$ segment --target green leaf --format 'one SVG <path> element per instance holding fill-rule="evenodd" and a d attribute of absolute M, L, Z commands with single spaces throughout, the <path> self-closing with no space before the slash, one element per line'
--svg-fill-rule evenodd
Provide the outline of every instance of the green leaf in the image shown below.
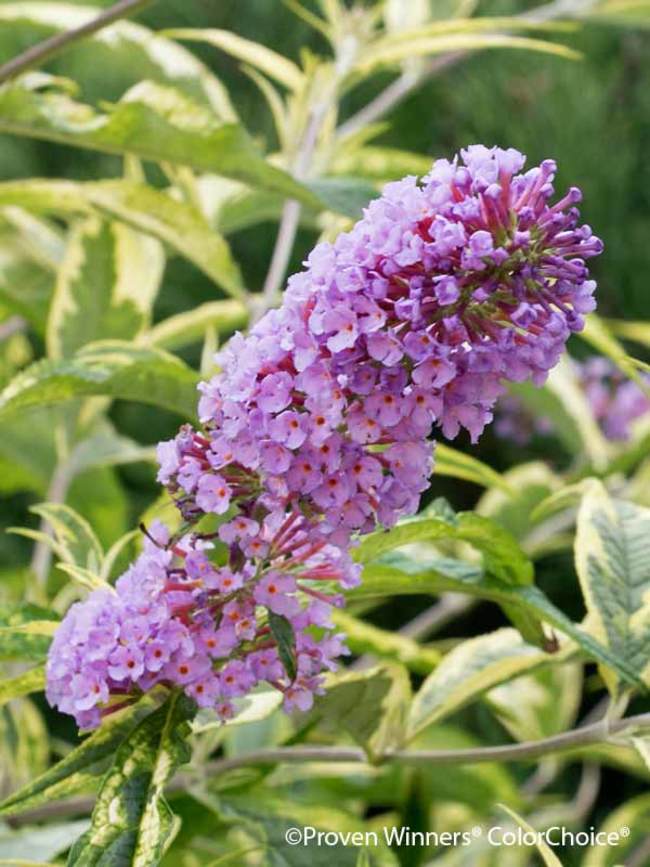
<path fill-rule="evenodd" d="M 333 174 L 362 177 L 381 182 L 385 182 L 398 179 L 408 175 L 422 176 L 431 170 L 433 162 L 432 157 L 394 148 L 369 145 L 351 148 L 344 144 L 341 148 L 340 153 L 335 156 L 330 170 Z"/>
<path fill-rule="evenodd" d="M 502 475 L 480 460 L 472 456 L 438 442 L 435 448 L 435 471 L 436 475 L 448 476 L 469 481 L 486 488 L 497 488 L 507 495 L 512 496 L 515 490 Z"/>
<path fill-rule="evenodd" d="M 642 683 L 636 670 L 572 621 L 549 600 L 539 588 L 531 585 L 518 586 L 505 583 L 484 573 L 483 569 L 453 559 L 434 555 L 426 557 L 419 555 L 416 561 L 404 555 L 394 554 L 375 563 L 365 564 L 360 586 L 345 593 L 350 602 L 400 595 L 437 595 L 447 592 L 460 592 L 501 604 L 518 606 L 567 635 L 590 657 L 616 670 L 625 681 L 638 687 Z"/>
<path fill-rule="evenodd" d="M 482 553 L 486 571 L 503 582 L 515 584 L 531 584 L 533 579 L 532 563 L 521 549 L 513 536 L 493 521 L 470 511 L 457 514 L 455 523 L 449 523 L 440 519 L 408 520 L 387 531 L 379 531 L 364 537 L 354 552 L 354 558 L 359 562 L 366 563 L 386 552 L 404 545 L 418 542 L 448 539 L 468 542 Z"/>
<path fill-rule="evenodd" d="M 8 828 L 0 830 L 0 864 L 3 860 L 14 865 L 29 863 L 21 860 L 23 855 L 27 854 L 36 861 L 42 859 L 50 860 L 65 852 L 78 836 L 86 829 L 88 824 L 87 820 L 78 820 L 70 822 L 49 824 L 41 827 L 30 827 L 13 830 Z"/>
<path fill-rule="evenodd" d="M 261 223 L 279 221 L 284 201 L 278 194 L 260 189 L 253 189 L 229 180 L 212 175 L 199 178 L 198 183 L 204 212 L 208 214 L 211 224 L 226 236 Z M 312 209 L 308 211 L 310 225 L 317 226 L 316 212 Z M 305 209 L 301 209 L 301 224 L 305 223 Z"/>
<path fill-rule="evenodd" d="M 87 51 L 89 56 L 101 67 L 102 62 L 112 65 L 113 70 L 122 66 L 133 69 L 134 77 L 147 78 L 175 86 L 191 97 L 197 98 L 211 106 L 223 120 L 236 120 L 236 113 L 222 84 L 194 55 L 183 47 L 142 25 L 129 20 L 121 20 L 86 36 L 83 42 L 73 47 L 77 53 Z M 96 18 L 103 11 L 101 6 L 51 2 L 30 2 L 4 3 L 0 5 L 0 24 L 10 31 L 31 33 L 38 40 L 62 31 L 79 27 Z"/>
<path fill-rule="evenodd" d="M 211 810 L 215 816 L 213 824 L 207 827 L 235 827 L 238 842 L 230 845 L 238 848 L 243 835 L 263 854 L 262 864 L 280 867 L 355 867 L 359 848 L 339 840 L 331 845 L 318 845 L 316 840 L 307 841 L 304 845 L 291 845 L 287 840 L 287 831 L 291 828 L 310 826 L 321 832 L 334 831 L 339 835 L 366 830 L 358 816 L 339 808 L 315 803 L 301 803 L 296 797 L 283 797 L 259 789 L 252 792 L 219 797 L 205 790 L 196 790 L 192 793 L 195 799 L 194 813 L 197 802 Z M 398 863 L 378 833 L 379 846 L 371 850 L 371 867 L 397 867 Z"/>
<path fill-rule="evenodd" d="M 89 867 L 93 865 L 128 865 L 132 867 L 148 867 L 158 864 L 176 829 L 172 812 L 164 797 L 164 788 L 177 768 L 190 759 L 190 749 L 186 739 L 190 729 L 188 720 L 195 710 L 194 704 L 180 693 L 173 693 L 162 707 L 143 720 L 119 747 L 115 755 L 115 761 L 103 780 L 92 816 L 90 829 L 78 841 L 70 852 L 68 864 Z"/>
<path fill-rule="evenodd" d="M 316 699 L 312 714 L 323 718 L 337 730 L 344 729 L 368 754 L 371 761 L 377 761 L 388 752 L 401 746 L 405 738 L 407 712 L 411 694 L 410 681 L 406 671 L 402 666 L 386 663 L 363 671 L 348 672 L 330 677 L 327 682 L 325 695 Z"/>
<path fill-rule="evenodd" d="M 224 336 L 239 328 L 243 328 L 248 320 L 248 312 L 245 306 L 237 301 L 224 300 L 203 303 L 190 310 L 167 318 L 158 323 L 142 337 L 144 343 L 171 351 L 199 342 L 203 339 L 207 328 L 213 327 L 220 336 Z"/>
<path fill-rule="evenodd" d="M 650 832 L 650 794 L 644 793 L 625 802 L 619 807 L 611 812 L 599 826 L 598 831 L 620 835 L 616 844 L 591 846 L 585 853 L 582 867 L 617 867 L 621 865 L 634 863 L 634 856 L 637 851 L 643 852 Z M 622 828 L 628 828 L 628 835 L 620 834 Z M 637 862 L 642 867 L 643 862 Z"/>
<path fill-rule="evenodd" d="M 45 685 L 45 665 L 40 665 L 14 677 L 3 679 L 0 683 L 0 706 L 19 697 L 43 690 Z"/>
<path fill-rule="evenodd" d="M 447 654 L 424 682 L 414 699 L 409 714 L 408 727 L 410 739 L 419 731 L 453 713 L 469 702 L 476 700 L 487 690 L 549 661 L 550 657 L 538 648 L 524 642 L 519 633 L 511 627 L 464 641 Z"/>
<path fill-rule="evenodd" d="M 567 730 L 575 723 L 582 698 L 582 665 L 573 663 L 546 666 L 529 674 L 502 683 L 488 691 L 485 699 L 500 721 L 517 741 L 539 740 Z"/>
<path fill-rule="evenodd" d="M 632 380 L 650 397 L 650 391 L 646 380 L 637 369 L 638 362 L 630 357 L 610 330 L 606 322 L 593 313 L 587 318 L 584 330 L 578 334 L 601 353 L 609 358 L 618 369 L 627 377 Z"/>
<path fill-rule="evenodd" d="M 242 297 L 244 290 L 242 275 L 225 239 L 209 226 L 200 212 L 193 206 L 176 200 L 166 193 L 145 185 L 126 181 L 105 181 L 83 185 L 82 191 L 92 206 L 115 219 L 121 220 L 137 229 L 163 241 L 198 267 L 228 294 L 234 297 Z"/>
<path fill-rule="evenodd" d="M 47 862 L 19 859 L 6 859 L 0 858 L 0 867 L 52 867 L 52 862 Z"/>
<path fill-rule="evenodd" d="M 473 51 L 486 49 L 503 48 L 526 50 L 556 55 L 565 59 L 576 60 L 581 58 L 579 53 L 561 44 L 538 39 L 509 35 L 502 33 L 450 33 L 442 35 L 421 35 L 416 31 L 412 33 L 404 31 L 397 37 L 387 37 L 377 40 L 362 52 L 355 69 L 356 73 L 365 76 L 384 66 L 392 66 L 410 58 L 432 56 L 439 54 L 461 51 Z M 486 21 L 487 26 L 494 26 L 488 17 Z"/>
<path fill-rule="evenodd" d="M 53 361 L 48 359 L 37 362 L 18 374 L 0 394 L 0 417 L 7 418 L 32 407 L 54 405 L 80 397 L 97 395 L 135 401 L 168 409 L 187 418 L 195 416 L 197 375 L 180 360 L 160 350 L 135 346 L 117 341 L 102 341 L 85 347 L 73 358 Z"/>
<path fill-rule="evenodd" d="M 336 608 L 332 613 L 334 624 L 345 633 L 346 643 L 352 653 L 359 655 L 367 653 L 389 660 L 401 663 L 414 672 L 427 675 L 440 661 L 440 655 L 436 650 L 422 647 L 414 640 L 395 632 L 384 630 L 358 619 Z"/>
<path fill-rule="evenodd" d="M 628 321 L 612 319 L 601 320 L 613 335 L 639 344 L 650 349 L 650 322 L 640 321 Z"/>
<path fill-rule="evenodd" d="M 2 243 L 3 255 L 0 261 L 0 304 L 10 314 L 20 315 L 29 322 L 39 336 L 43 336 L 49 302 L 55 277 L 55 269 L 41 260 L 36 260 L 21 234 L 12 227 L 2 225 L 0 220 L 0 242 Z"/>
<path fill-rule="evenodd" d="M 425 0 L 423 4 L 417 0 L 412 4 L 413 8 L 406 13 L 399 0 L 387 0 L 386 25 L 387 35 L 383 38 L 386 42 L 408 40 L 419 37 L 452 33 L 467 33 L 487 31 L 528 31 L 573 32 L 577 26 L 569 22 L 552 20 L 544 21 L 531 20 L 523 17 L 501 16 L 470 17 L 478 4 L 478 0 L 438 0 L 434 5 Z"/>
<path fill-rule="evenodd" d="M 9 791 L 24 784 L 35 776 L 44 772 L 50 763 L 50 740 L 46 723 L 43 716 L 33 702 L 25 698 L 17 698 L 0 709 L 0 765 L 3 771 L 3 790 Z"/>
<path fill-rule="evenodd" d="M 296 661 L 296 643 L 295 636 L 292 625 L 287 618 L 268 609 L 268 620 L 272 635 L 276 643 L 279 657 L 281 662 L 290 681 L 294 680 L 297 674 Z"/>
<path fill-rule="evenodd" d="M 584 13 L 588 19 L 600 23 L 609 23 L 636 28 L 643 27 L 650 27 L 650 3 L 646 0 L 600 0 L 593 8 L 587 7 Z"/>
<path fill-rule="evenodd" d="M 35 409 L 28 414 L 15 416 L 10 419 L 6 419 L 2 426 L 2 435 L 0 439 L 0 453 L 8 471 L 8 476 L 0 482 L 3 488 L 5 484 L 7 492 L 20 489 L 32 491 L 42 497 L 47 489 L 56 463 L 56 453 L 53 432 L 56 428 L 58 412 L 48 409 Z M 38 438 L 31 435 L 36 428 L 42 433 Z M 24 444 L 30 441 L 30 448 L 26 449 Z"/>
<path fill-rule="evenodd" d="M 607 464 L 610 448 L 599 427 L 583 391 L 577 382 L 575 370 L 569 358 L 564 357 L 550 373 L 546 384 L 541 388 L 528 383 L 514 383 L 509 386 L 509 391 L 518 397 L 529 411 L 538 416 L 551 419 L 554 431 L 570 453 L 578 457 L 586 456 L 593 465 L 600 468 Z"/>
<path fill-rule="evenodd" d="M 462 765 L 455 765 L 451 774 L 448 766 L 427 763 L 417 768 L 417 773 L 426 787 L 426 791 L 434 793 L 436 802 L 467 805 L 484 814 L 492 812 L 495 802 L 504 801 L 519 806 L 522 796 L 517 782 L 506 764 L 497 762 Z M 424 730 L 409 743 L 409 749 L 443 750 L 473 749 L 485 746 L 484 741 L 460 727 L 447 723 L 432 725 Z"/>
<path fill-rule="evenodd" d="M 517 466 L 505 473 L 503 478 L 511 493 L 507 494 L 500 488 L 495 487 L 487 491 L 480 499 L 476 507 L 477 513 L 496 521 L 508 530 L 521 542 L 525 540 L 531 529 L 534 511 L 538 505 L 561 487 L 562 481 L 547 464 L 541 461 L 536 461 Z"/>
<path fill-rule="evenodd" d="M 47 609 L 31 603 L 21 603 L 19 604 L 0 604 L 0 627 L 10 627 L 27 626 L 32 623 L 39 623 L 52 618 L 51 612 Z"/>
<path fill-rule="evenodd" d="M 53 358 L 68 358 L 86 344 L 103 339 L 131 340 L 148 324 L 152 306 L 162 278 L 164 259 L 162 249 L 156 240 L 140 234 L 121 224 L 107 222 L 93 216 L 77 226 L 71 233 L 64 260 L 58 274 L 47 326 L 48 354 Z"/>
<path fill-rule="evenodd" d="M 41 498 L 45 495 L 57 462 L 55 443 L 55 432 L 64 420 L 65 410 L 60 406 L 53 408 L 33 408 L 27 412 L 4 420 L 2 436 L 0 440 L 0 460 L 7 467 L 5 477 L 0 476 L 0 489 L 9 492 L 20 489 L 31 490 Z M 87 436 L 75 444 L 66 459 L 66 471 L 73 477 L 92 469 L 141 461 L 152 461 L 155 455 L 154 447 L 144 447 L 129 438 L 118 435 L 106 419 L 99 419 L 87 430 Z M 40 436 L 33 439 L 32 434 L 35 429 L 39 430 Z M 29 439 L 31 448 L 25 449 L 24 445 Z"/>
<path fill-rule="evenodd" d="M 5 207 L 2 212 L 2 217 L 16 232 L 28 256 L 45 267 L 54 271 L 58 269 L 63 259 L 65 248 L 65 241 L 62 231 L 51 222 L 41 219 L 27 212 L 17 205 L 10 207 Z"/>
<path fill-rule="evenodd" d="M 197 180 L 202 209 L 212 225 L 216 226 L 225 236 L 259 223 L 275 221 L 280 218 L 284 201 L 280 194 L 259 188 L 255 189 L 225 178 L 219 178 L 214 175 L 201 175 Z M 305 186 L 317 196 L 318 205 L 310 204 L 300 210 L 300 226 L 316 231 L 323 229 L 318 214 L 325 208 L 353 219 L 358 219 L 362 211 L 378 194 L 376 187 L 360 178 L 329 176 L 305 181 Z"/>
<path fill-rule="evenodd" d="M 16 606 L 0 606 L 0 660 L 21 660 L 41 662 L 46 655 L 53 635 L 59 624 L 50 612 L 28 604 L 23 604 Z"/>
<path fill-rule="evenodd" d="M 86 189 L 92 187 L 93 183 L 85 183 L 69 180 L 42 178 L 32 178 L 0 182 L 0 206 L 6 208 L 19 206 L 27 211 L 43 214 L 79 215 L 88 214 Z M 62 260 L 64 252 L 64 245 L 62 245 L 60 260 Z"/>
<path fill-rule="evenodd" d="M 231 296 L 240 296 L 243 290 L 242 276 L 225 239 L 209 226 L 201 213 L 193 206 L 177 200 L 168 193 L 138 182 L 126 180 L 112 180 L 93 182 L 78 182 L 66 180 L 29 179 L 0 183 L 0 206 L 20 204 L 31 211 L 61 215 L 87 214 L 93 210 L 158 239 L 192 262 Z"/>
<path fill-rule="evenodd" d="M 364 849 L 360 851 L 356 862 L 355 867 L 371 867 L 370 856 L 367 849 Z"/>
<path fill-rule="evenodd" d="M 95 570 L 97 570 L 103 558 L 103 553 L 101 545 L 89 523 L 68 505 L 57 503 L 44 503 L 30 507 L 32 511 L 48 523 L 54 532 L 55 550 L 59 557 L 65 562 Z"/>
<path fill-rule="evenodd" d="M 412 30 L 428 23 L 433 19 L 463 18 L 470 15 L 474 10 L 477 4 L 477 0 L 438 0 L 434 5 L 427 0 L 414 0 L 406 6 L 399 0 L 386 0 L 384 7 L 384 19 L 387 33 L 397 33 L 407 30 Z"/>
<path fill-rule="evenodd" d="M 131 545 L 133 541 L 141 536 L 141 531 L 139 529 L 128 531 L 115 540 L 104 556 L 100 572 L 100 576 L 104 581 L 109 582 L 116 564 L 119 560 L 120 556 L 124 554 L 127 547 Z"/>
<path fill-rule="evenodd" d="M 631 738 L 631 742 L 641 758 L 650 773 L 650 738 L 646 736 L 647 737 L 635 737 Z"/>
<path fill-rule="evenodd" d="M 76 582 L 81 587 L 88 591 L 92 591 L 97 589 L 106 588 L 108 583 L 101 578 L 97 571 L 92 570 L 69 563 L 57 563 L 58 568 Z"/>
<path fill-rule="evenodd" d="M 24 79 L 0 88 L 0 131 L 43 139 L 120 155 L 132 154 L 142 159 L 187 165 L 200 171 L 212 172 L 291 197 L 317 208 L 321 207 L 319 200 L 302 185 L 265 161 L 244 129 L 237 123 L 221 122 L 202 106 L 172 88 L 144 80 L 132 88 L 106 113 L 98 113 L 91 106 L 75 101 L 67 93 L 55 90 L 38 91 L 27 88 Z"/>
<path fill-rule="evenodd" d="M 629 667 L 637 671 L 646 684 L 650 684 L 650 664 L 648 660 L 648 646 L 650 642 L 650 509 L 610 498 L 604 486 L 592 482 L 579 507 L 575 548 L 576 568 L 588 611 L 590 627 L 596 637 Z M 616 680 L 609 671 L 604 673 L 611 690 L 617 686 Z"/>
<path fill-rule="evenodd" d="M 117 466 L 142 461 L 155 461 L 155 449 L 151 447 L 144 447 L 132 439 L 118 434 L 108 422 L 103 421 L 97 424 L 93 432 L 75 445 L 68 459 L 71 471 L 75 476 L 89 469 L 99 467 Z"/>
<path fill-rule="evenodd" d="M 99 575 L 104 558 L 102 547 L 89 522 L 68 505 L 56 503 L 44 503 L 30 508 L 49 526 L 48 532 L 26 528 L 10 528 L 11 532 L 24 536 L 50 548 L 59 558 L 57 566 L 88 590 L 93 590 L 107 585 Z M 109 491 L 105 483 L 102 489 L 104 501 Z M 71 466 L 71 478 L 75 476 Z M 89 505 L 86 497 L 85 506 Z"/>
<path fill-rule="evenodd" d="M 354 220 L 360 219 L 364 208 L 368 205 L 371 200 L 377 198 L 380 193 L 369 183 L 360 179 L 352 177 L 322 177 L 308 182 L 309 188 L 324 204 L 327 209 L 336 213 L 342 214 Z"/>
<path fill-rule="evenodd" d="M 536 847 L 546 867 L 562 867 L 562 864 L 548 844 L 539 836 Z M 500 808 L 510 816 L 524 831 L 537 836 L 538 832 L 524 819 L 515 812 L 505 805 L 501 804 Z"/>
<path fill-rule="evenodd" d="M 590 490 L 592 486 L 600 484 L 598 480 L 591 476 L 573 484 L 566 485 L 542 500 L 532 511 L 531 518 L 534 522 L 541 522 L 560 512 L 576 506 L 580 503 L 584 495 Z"/>
<path fill-rule="evenodd" d="M 304 87 L 306 79 L 302 72 L 292 61 L 262 44 L 243 38 L 230 31 L 212 28 L 198 29 L 182 28 L 163 30 L 163 34 L 174 39 L 193 42 L 206 43 L 254 67 L 292 91 L 299 91 Z"/>
<path fill-rule="evenodd" d="M 275 86 L 263 75 L 249 65 L 243 65 L 243 71 L 255 84 L 264 98 L 271 113 L 281 153 L 290 149 L 289 123 L 288 114 L 284 99 Z"/>
<path fill-rule="evenodd" d="M 118 478 L 116 471 L 110 465 L 87 470 L 75 478 L 70 488 L 68 502 L 78 511 L 82 510 L 104 548 L 110 547 L 114 540 L 126 532 L 131 523 L 130 502 Z"/>
<path fill-rule="evenodd" d="M 79 745 L 54 766 L 0 803 L 0 816 L 15 815 L 47 803 L 68 797 L 95 783 L 98 776 L 105 772 L 107 762 L 113 757 L 119 745 L 140 721 L 148 717 L 168 696 L 168 689 L 157 687 L 145 695 L 132 707 L 116 712 L 105 719 L 100 727 L 93 732 Z"/>
<path fill-rule="evenodd" d="M 264 689 L 257 692 L 253 692 L 243 698 L 235 698 L 233 702 L 236 709 L 234 717 L 224 722 L 212 709 L 200 709 L 191 724 L 193 732 L 198 734 L 216 729 L 221 730 L 225 727 L 232 727 L 260 721 L 266 719 L 278 710 L 282 702 L 283 697 L 281 691 L 274 689 Z"/>

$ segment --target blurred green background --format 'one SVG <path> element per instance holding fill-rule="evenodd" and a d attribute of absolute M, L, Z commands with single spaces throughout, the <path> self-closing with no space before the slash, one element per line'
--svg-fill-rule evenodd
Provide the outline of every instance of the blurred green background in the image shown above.
<path fill-rule="evenodd" d="M 559 183 L 579 184 L 585 194 L 584 216 L 606 241 L 607 253 L 595 265 L 602 313 L 639 319 L 648 313 L 647 293 L 648 239 L 650 221 L 650 31 L 588 25 L 566 40 L 585 54 L 583 62 L 571 63 L 555 57 L 511 51 L 484 52 L 464 60 L 423 86 L 392 114 L 390 128 L 375 141 L 431 155 L 448 155 L 470 142 L 513 146 L 525 152 L 533 163 L 551 155 L 560 165 Z M 327 48 L 323 39 L 300 20 L 279 0 L 174 0 L 152 4 L 137 19 L 152 27 L 221 27 L 266 44 L 297 60 L 302 46 L 323 54 Z M 2 136 L 2 178 L 45 176 L 84 179 L 120 173 L 120 160 L 51 144 Z M 102 63 L 101 49 L 81 44 L 50 65 L 51 70 L 78 79 L 89 102 L 115 99 L 138 78 L 141 70 Z M 191 48 L 225 83 L 248 129 L 273 148 L 274 138 L 271 120 L 252 81 L 240 71 L 237 61 L 206 46 L 192 44 Z M 274 237 L 273 225 L 235 236 L 234 246 L 252 289 L 262 283 Z M 169 275 L 167 290 L 160 298 L 160 317 L 211 297 L 211 288 L 199 275 L 179 268 Z M 18 25 L 0 29 L 0 60 L 6 60 L 34 39 Z M 516 0 L 482 0 L 478 14 L 510 14 L 540 5 Z M 361 86 L 344 103 L 344 113 L 365 104 L 373 91 Z M 304 234 L 296 248 L 294 269 L 313 243 L 313 237 Z M 372 89 L 377 91 L 391 79 L 389 74 L 373 77 Z"/>

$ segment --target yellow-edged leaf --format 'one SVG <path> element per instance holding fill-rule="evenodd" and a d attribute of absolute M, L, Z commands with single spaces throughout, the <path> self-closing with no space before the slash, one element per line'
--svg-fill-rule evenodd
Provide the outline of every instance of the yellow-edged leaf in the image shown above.
<path fill-rule="evenodd" d="M 469 702 L 477 699 L 494 686 L 529 671 L 553 658 L 538 648 L 525 643 L 518 631 L 509 627 L 476 638 L 464 641 L 446 655 L 420 688 L 414 699 L 409 715 L 408 727 L 409 737 L 413 737 L 424 728 L 448 716 Z"/>
<path fill-rule="evenodd" d="M 648 659 L 648 647 L 650 643 L 650 509 L 624 501 L 612 499 L 601 484 L 593 483 L 583 498 L 578 513 L 575 547 L 576 568 L 587 607 L 590 629 L 599 641 L 630 667 L 637 671 L 646 684 L 650 684 L 650 663 Z M 610 689 L 616 689 L 619 680 L 614 672 L 605 669 L 604 674 Z"/>
<path fill-rule="evenodd" d="M 212 28 L 197 29 L 187 28 L 176 28 L 163 31 L 163 35 L 177 40 L 204 43 L 208 44 L 254 67 L 293 91 L 300 90 L 305 81 L 305 77 L 299 68 L 292 61 L 262 44 L 244 38 L 228 30 Z"/>

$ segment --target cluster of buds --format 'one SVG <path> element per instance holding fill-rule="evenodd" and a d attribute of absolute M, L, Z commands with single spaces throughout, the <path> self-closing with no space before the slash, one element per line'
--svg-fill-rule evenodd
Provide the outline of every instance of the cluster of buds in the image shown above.
<path fill-rule="evenodd" d="M 307 709 L 345 645 L 331 628 L 330 609 L 360 577 L 348 553 L 357 537 L 415 512 L 433 467 L 433 426 L 450 439 L 466 428 L 474 442 L 489 421 L 505 380 L 531 379 L 539 385 L 557 362 L 570 333 L 583 327 L 583 315 L 595 307 L 585 259 L 601 252 L 602 244 L 579 220 L 576 188 L 552 205 L 555 165 L 551 160 L 523 174 L 524 157 L 516 151 L 473 146 L 452 162 L 440 159 L 420 182 L 413 176 L 387 186 L 351 231 L 313 249 L 303 271 L 290 279 L 281 308 L 268 312 L 246 336 L 236 335 L 216 360 L 221 372 L 200 387 L 200 431 L 185 426 L 174 440 L 159 444 L 159 480 L 168 487 L 190 531 L 181 539 L 148 541 L 142 558 L 108 591 L 100 591 L 71 609 L 54 643 L 48 667 L 49 699 L 87 726 L 97 723 L 110 695 L 135 696 L 155 682 L 179 683 L 202 706 L 214 707 L 224 719 L 233 713 L 231 701 L 264 680 L 284 693 L 285 707 Z M 107 612 L 111 623 L 111 648 L 91 638 Z M 159 603 L 162 612 L 144 616 L 141 630 L 127 627 L 133 606 L 154 611 Z M 152 670 L 150 646 L 165 645 L 164 663 Z M 201 534 L 198 526 L 208 514 L 220 525 L 213 535 Z M 132 652 L 138 675 L 126 671 L 120 661 Z"/>

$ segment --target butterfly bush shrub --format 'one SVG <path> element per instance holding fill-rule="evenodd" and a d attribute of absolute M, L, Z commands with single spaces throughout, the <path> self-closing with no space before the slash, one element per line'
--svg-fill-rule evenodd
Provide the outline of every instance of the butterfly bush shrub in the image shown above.
<path fill-rule="evenodd" d="M 266 314 L 247 336 L 236 335 L 217 359 L 221 372 L 200 386 L 200 432 L 185 426 L 174 440 L 158 445 L 159 478 L 168 488 L 189 528 L 207 514 L 229 515 L 216 534 L 229 551 L 226 564 L 211 559 L 214 535 L 190 530 L 173 539 L 162 525 L 153 529 L 141 556 L 111 590 L 98 590 L 70 609 L 52 644 L 48 664 L 48 699 L 86 728 L 98 725 L 111 696 L 133 699 L 157 683 L 180 686 L 201 707 L 213 707 L 224 720 L 234 715 L 232 701 L 265 680 L 283 693 L 285 710 L 311 708 L 313 694 L 322 692 L 322 671 L 335 669 L 346 636 L 333 631 L 329 608 L 344 604 L 339 592 L 358 583 L 360 568 L 349 557 L 356 536 L 415 513 L 433 467 L 432 426 L 450 440 L 464 427 L 476 442 L 508 380 L 543 383 L 572 333 L 581 329 L 595 302 L 585 260 L 602 252 L 602 242 L 579 220 L 577 187 L 554 201 L 555 164 L 551 159 L 524 173 L 525 157 L 517 151 L 473 145 L 452 161 L 440 159 L 420 182 L 413 176 L 388 185 L 352 230 L 314 248 L 303 271 L 290 279 L 281 307 Z"/>

